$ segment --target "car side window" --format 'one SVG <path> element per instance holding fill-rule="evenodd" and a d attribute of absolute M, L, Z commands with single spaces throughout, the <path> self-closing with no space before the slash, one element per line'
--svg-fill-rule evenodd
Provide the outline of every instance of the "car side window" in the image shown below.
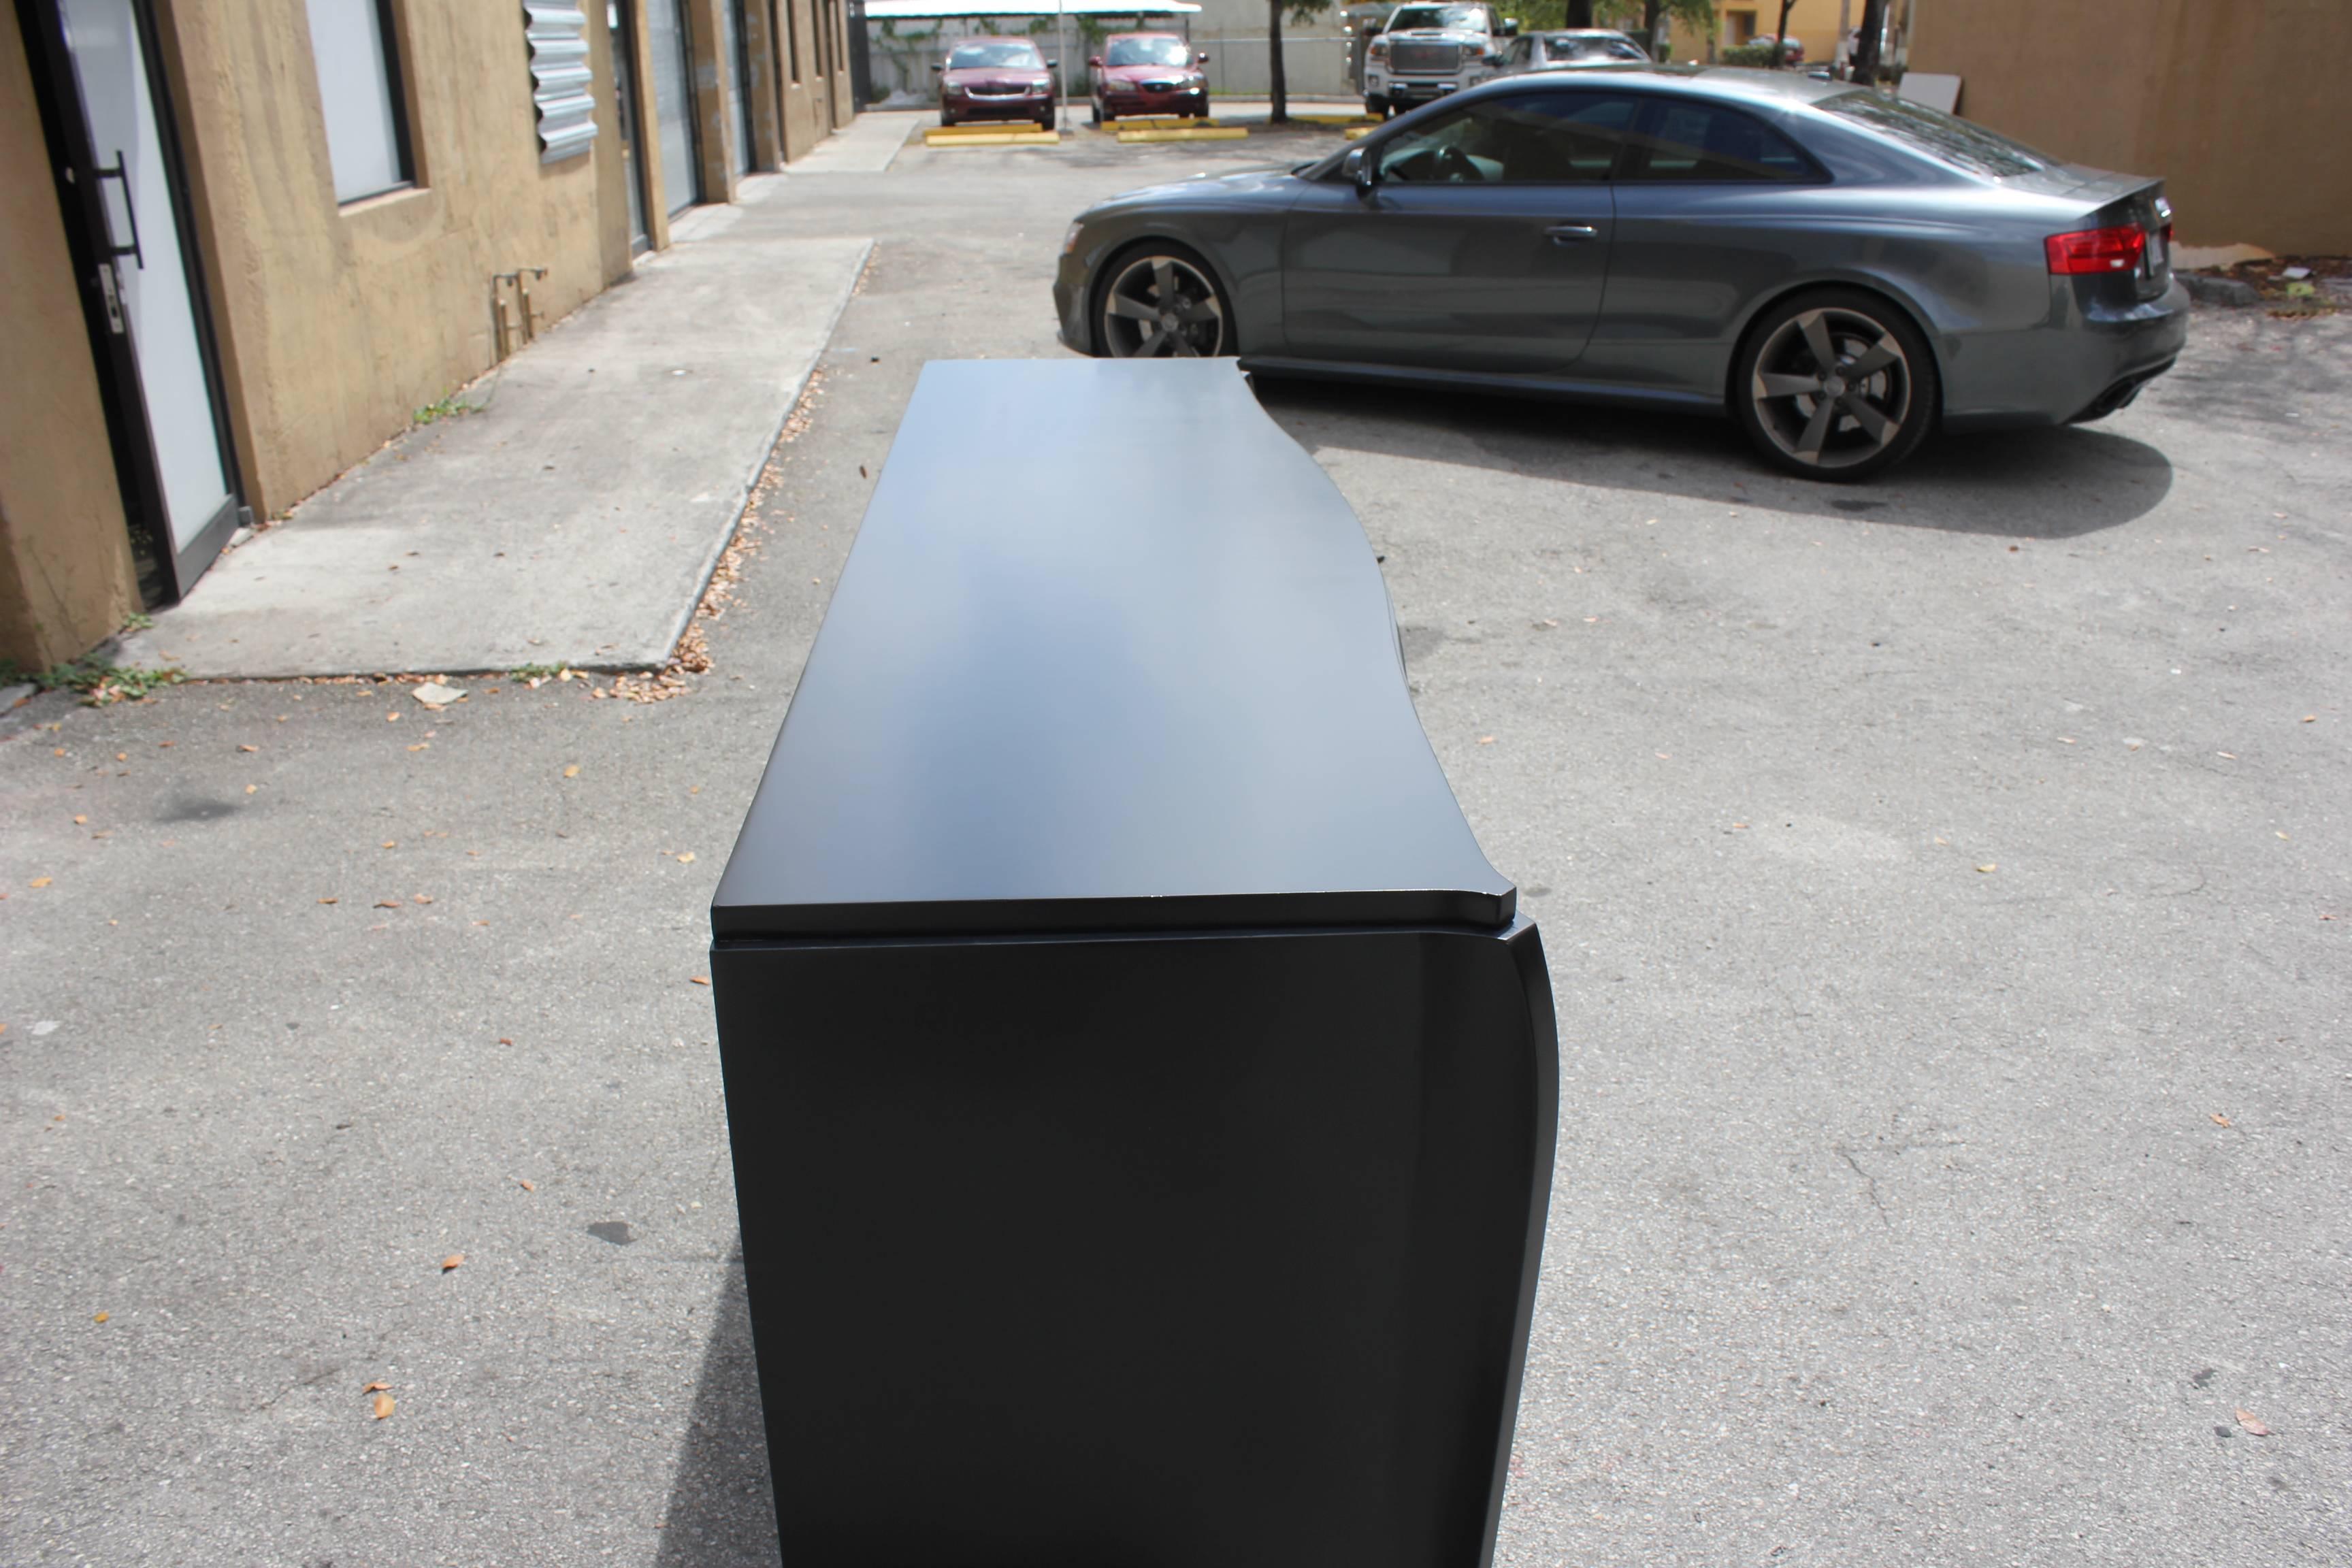
<path fill-rule="evenodd" d="M 1628 158 L 1618 177 L 1627 181 L 1709 183 L 1787 183 L 1817 178 L 1816 167 L 1790 140 L 1750 114 L 1715 103 L 1663 101 L 1653 105 L 1629 141 Z"/>
<path fill-rule="evenodd" d="M 1506 65 L 1511 68 L 1522 68 L 1529 63 L 1532 39 L 1528 37 L 1521 37 L 1512 43 L 1506 55 Z"/>
<path fill-rule="evenodd" d="M 1539 92 L 1481 100 L 1387 141 L 1377 153 L 1381 179 L 1407 184 L 1565 184 L 1601 182 L 1610 179 L 1638 106 L 1631 98 L 1589 93 Z"/>

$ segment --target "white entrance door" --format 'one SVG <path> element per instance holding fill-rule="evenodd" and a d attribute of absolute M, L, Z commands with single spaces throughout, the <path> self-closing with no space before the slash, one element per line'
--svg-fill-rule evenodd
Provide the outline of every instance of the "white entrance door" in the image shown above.
<path fill-rule="evenodd" d="M 159 123 L 158 104 L 131 0 L 61 0 L 60 13 L 89 130 L 114 259 L 112 281 L 131 347 L 162 493 L 168 539 L 156 542 L 181 558 L 234 507 L 198 325 L 191 272 L 183 255 L 169 164 Z M 190 579 L 208 563 L 209 552 L 185 573 Z"/>

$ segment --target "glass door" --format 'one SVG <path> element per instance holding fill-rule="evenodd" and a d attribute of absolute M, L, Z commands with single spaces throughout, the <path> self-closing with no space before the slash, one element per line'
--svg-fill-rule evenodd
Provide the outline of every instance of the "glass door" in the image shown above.
<path fill-rule="evenodd" d="M 673 215 L 699 200 L 698 163 L 691 65 L 691 47 L 680 0 L 647 0 L 647 26 L 650 62 L 667 211 Z"/>
<path fill-rule="evenodd" d="M 31 8 L 46 62 L 47 121 L 57 152 L 76 264 L 89 302 L 133 542 L 154 597 L 178 599 L 209 565 L 236 525 L 239 508 L 216 372 L 168 101 L 154 61 L 145 5 L 133 0 L 47 0 Z"/>

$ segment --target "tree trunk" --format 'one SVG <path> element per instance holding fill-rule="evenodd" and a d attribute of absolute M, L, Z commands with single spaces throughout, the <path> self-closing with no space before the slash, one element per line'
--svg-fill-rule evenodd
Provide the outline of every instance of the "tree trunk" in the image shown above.
<path fill-rule="evenodd" d="M 1664 0 L 1643 0 L 1642 47 L 1654 55 L 1664 58 L 1657 47 L 1659 28 L 1664 7 Z"/>
<path fill-rule="evenodd" d="M 1269 0 L 1269 27 L 1268 31 L 1271 108 L 1269 124 L 1286 123 L 1286 75 L 1283 50 L 1282 26 L 1285 0 Z M 1872 4 L 1883 4 L 1883 0 L 1872 0 Z"/>
<path fill-rule="evenodd" d="M 1779 19 L 1776 26 L 1772 58 L 1772 65 L 1776 69 L 1785 64 L 1787 23 L 1795 0 L 1781 0 Z"/>
<path fill-rule="evenodd" d="M 1881 41 L 1885 27 L 1886 0 L 1864 0 L 1857 43 L 1851 70 L 1851 79 L 1864 86 L 1874 86 L 1879 79 Z"/>
<path fill-rule="evenodd" d="M 1593 6 L 1592 0 L 1567 0 L 1565 26 L 1571 28 L 1588 28 L 1593 26 L 1592 12 Z"/>

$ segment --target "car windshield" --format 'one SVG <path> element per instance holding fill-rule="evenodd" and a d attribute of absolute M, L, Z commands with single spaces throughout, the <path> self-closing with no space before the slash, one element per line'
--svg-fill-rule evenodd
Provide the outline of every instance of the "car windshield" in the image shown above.
<path fill-rule="evenodd" d="M 1022 42 L 988 42 L 961 45 L 954 49 L 948 63 L 949 69 L 1006 68 L 1043 68 L 1042 56 L 1034 45 Z"/>
<path fill-rule="evenodd" d="M 2056 166 L 2057 161 L 2000 135 L 1931 108 L 1858 89 L 1821 101 L 1817 108 L 1848 118 L 1962 172 L 1995 178 L 2032 174 Z"/>
<path fill-rule="evenodd" d="M 1398 8 L 1387 25 L 1385 31 L 1419 29 L 1487 31 L 1487 11 L 1482 5 L 1411 5 Z"/>
<path fill-rule="evenodd" d="M 1601 59 L 1646 60 L 1647 56 L 1628 40 L 1571 34 L 1548 36 L 1544 43 L 1547 59 L 1570 61 Z"/>
<path fill-rule="evenodd" d="M 1123 38 L 1111 42 L 1106 58 L 1108 65 L 1113 67 L 1145 66 L 1181 67 L 1191 64 L 1188 45 L 1179 37 Z"/>

